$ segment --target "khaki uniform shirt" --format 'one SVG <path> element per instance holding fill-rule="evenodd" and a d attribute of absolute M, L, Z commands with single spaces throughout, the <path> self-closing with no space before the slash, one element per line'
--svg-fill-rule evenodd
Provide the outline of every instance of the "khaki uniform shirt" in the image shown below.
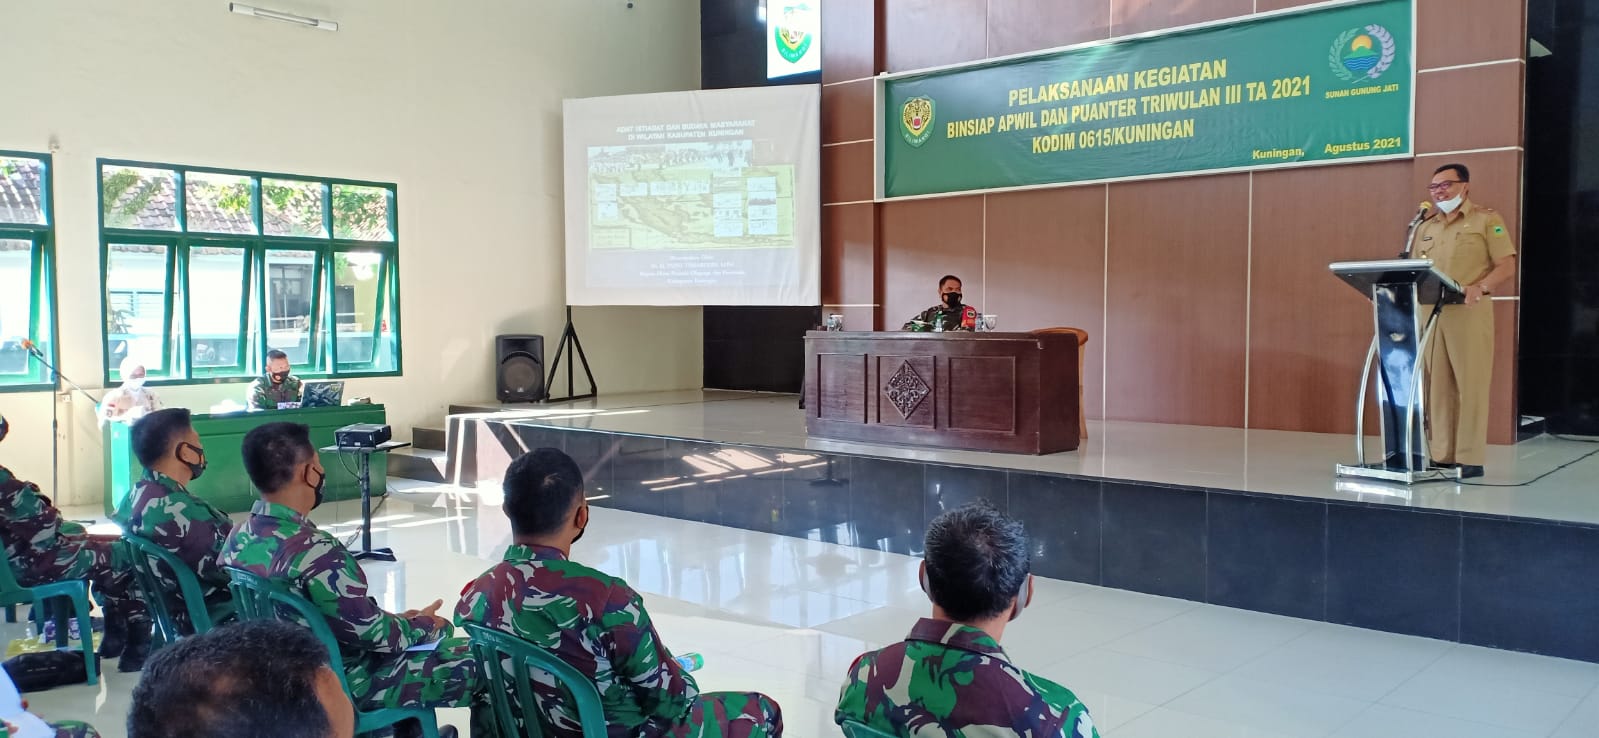
<path fill-rule="evenodd" d="M 1421 224 L 1417 233 L 1413 253 L 1418 258 L 1432 259 L 1438 269 L 1453 279 L 1463 288 L 1478 282 L 1491 272 L 1495 261 L 1517 254 L 1501 216 L 1493 209 L 1477 205 L 1466 199 L 1454 213 L 1446 214 L 1438 211 Z"/>

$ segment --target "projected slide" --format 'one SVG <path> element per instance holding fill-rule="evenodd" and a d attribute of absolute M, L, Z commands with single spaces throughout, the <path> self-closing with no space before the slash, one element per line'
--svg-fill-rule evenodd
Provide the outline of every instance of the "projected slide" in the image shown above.
<path fill-rule="evenodd" d="M 752 140 L 731 142 L 589 147 L 590 240 L 592 249 L 789 248 L 793 247 L 793 169 L 792 165 L 751 166 Z"/>
<path fill-rule="evenodd" d="M 819 303 L 818 89 L 813 86 L 706 91 L 568 100 L 565 107 L 567 302 L 577 305 L 813 305 Z"/>

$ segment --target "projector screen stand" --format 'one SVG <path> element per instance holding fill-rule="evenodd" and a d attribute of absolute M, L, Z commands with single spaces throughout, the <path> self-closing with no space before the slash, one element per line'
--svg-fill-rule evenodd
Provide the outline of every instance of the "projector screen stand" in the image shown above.
<path fill-rule="evenodd" d="M 597 387 L 584 351 L 572 320 L 572 308 L 569 304 L 566 308 L 566 323 L 553 360 L 550 365 L 550 370 L 546 384 L 546 395 L 544 402 L 561 402 L 573 400 L 593 398 L 597 396 Z M 553 398 L 550 391 L 554 385 L 555 378 L 563 357 L 570 350 L 566 367 L 567 397 Z M 574 361 L 581 362 L 590 390 L 585 394 L 574 394 Z"/>

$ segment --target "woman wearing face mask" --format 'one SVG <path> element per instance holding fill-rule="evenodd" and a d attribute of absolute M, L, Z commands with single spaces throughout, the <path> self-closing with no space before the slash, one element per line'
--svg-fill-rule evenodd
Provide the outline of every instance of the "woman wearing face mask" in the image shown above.
<path fill-rule="evenodd" d="M 145 387 L 146 377 L 146 368 L 132 357 L 127 357 L 120 365 L 121 386 L 111 390 L 106 394 L 100 406 L 98 422 L 102 428 L 107 421 L 130 423 L 163 407 L 154 393 Z"/>

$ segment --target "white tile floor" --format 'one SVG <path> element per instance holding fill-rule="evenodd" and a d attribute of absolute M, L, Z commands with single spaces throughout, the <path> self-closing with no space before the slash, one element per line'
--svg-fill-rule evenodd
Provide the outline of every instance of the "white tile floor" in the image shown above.
<path fill-rule="evenodd" d="M 1381 633 L 1050 580 L 1041 581 L 1036 602 L 1008 632 L 1004 645 L 1022 666 L 1071 687 L 1088 704 L 1106 738 L 1455 738 L 1545 736 L 1580 738 L 1599 736 L 1599 665 Z M 836 736 L 830 715 L 843 674 L 856 653 L 899 640 L 926 608 L 912 557 L 595 508 L 591 528 L 575 552 L 582 560 L 625 578 L 644 593 L 658 628 L 671 649 L 704 652 L 707 664 L 697 676 L 703 690 L 762 690 L 781 702 L 790 736 Z M 396 496 L 379 514 L 378 543 L 395 547 L 401 562 L 369 566 L 368 574 L 386 605 L 399 610 L 442 598 L 452 607 L 461 585 L 504 551 L 509 536 L 492 489 L 418 488 Z M 120 738 L 133 678 L 112 671 L 98 687 L 64 688 L 29 696 L 36 711 L 48 717 L 90 719 L 109 738 Z M 329 505 L 316 516 L 336 532 L 350 532 L 357 507 L 348 502 Z M 465 727 L 465 711 L 446 711 L 446 721 Z"/>

